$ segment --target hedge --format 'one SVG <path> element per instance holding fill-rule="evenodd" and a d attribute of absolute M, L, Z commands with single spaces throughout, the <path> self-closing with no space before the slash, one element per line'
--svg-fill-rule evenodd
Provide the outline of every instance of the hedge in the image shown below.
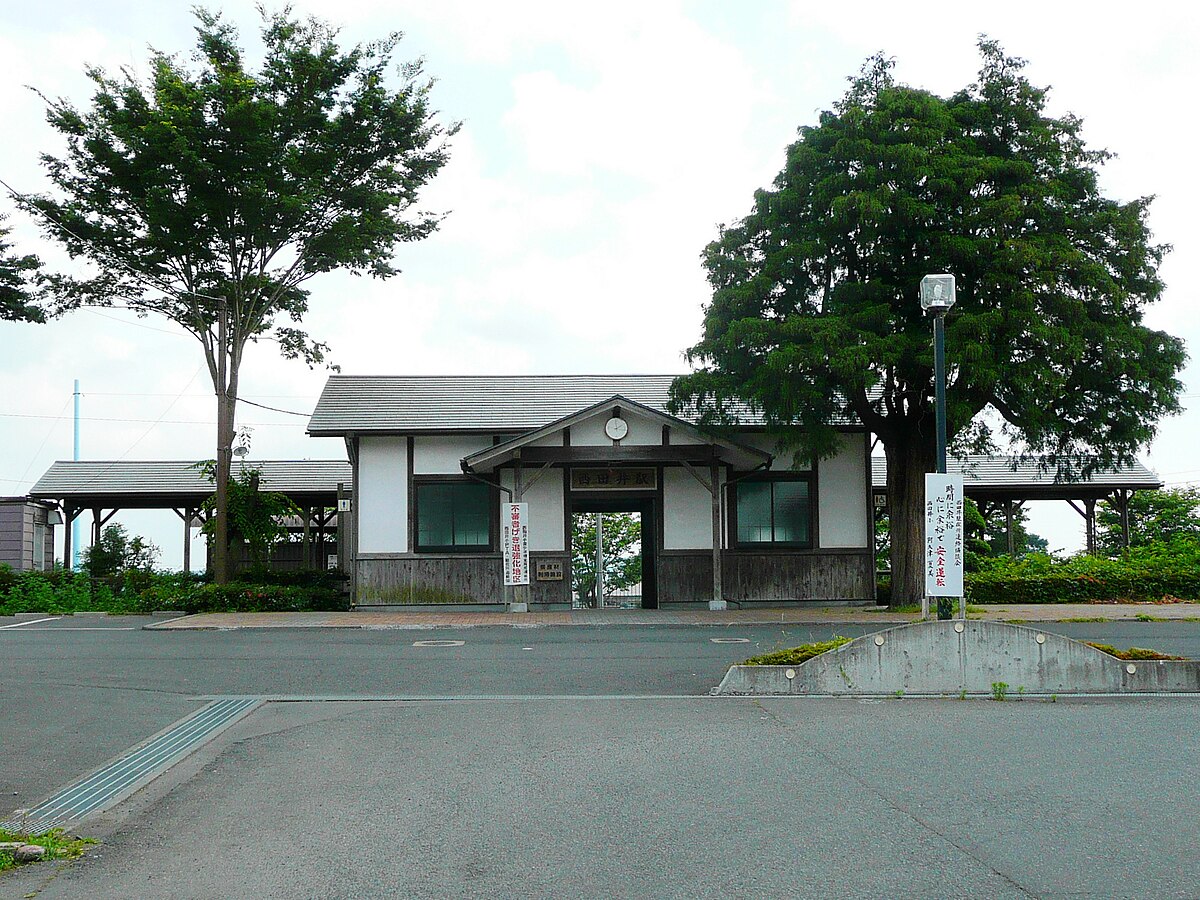
<path fill-rule="evenodd" d="M 45 572 L 17 572 L 0 564 L 0 615 L 32 612 L 60 615 L 91 611 L 119 614 L 146 614 L 159 609 L 178 609 L 189 613 L 229 611 L 336 611 L 349 609 L 348 599 L 343 592 L 344 574 L 335 571 L 246 573 L 241 580 L 223 586 L 207 583 L 203 576 L 190 573 L 160 573 L 132 570 L 112 579 L 94 579 L 84 573 L 57 569 Z"/>

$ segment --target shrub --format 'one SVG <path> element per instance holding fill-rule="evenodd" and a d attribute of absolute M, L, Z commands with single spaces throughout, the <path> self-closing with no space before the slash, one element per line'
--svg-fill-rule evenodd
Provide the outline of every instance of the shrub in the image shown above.
<path fill-rule="evenodd" d="M 1104 602 L 1157 602 L 1165 599 L 1200 600 L 1200 540 L 1178 539 L 1169 543 L 1134 548 L 1113 559 L 1082 554 L 1063 560 L 1056 560 L 1044 554 L 1032 554 L 1020 560 L 995 559 L 984 570 L 966 575 L 966 591 L 969 602 L 979 604 L 1009 603 Z"/>

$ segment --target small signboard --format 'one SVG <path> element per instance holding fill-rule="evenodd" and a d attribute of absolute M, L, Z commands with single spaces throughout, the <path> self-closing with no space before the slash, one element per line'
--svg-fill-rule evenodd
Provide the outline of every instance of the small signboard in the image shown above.
<path fill-rule="evenodd" d="M 564 578 L 564 566 L 562 561 L 558 560 L 544 560 L 536 562 L 535 577 L 538 582 L 546 581 L 562 581 Z"/>
<path fill-rule="evenodd" d="M 963 480 L 962 475 L 925 474 L 925 546 L 926 594 L 931 597 L 963 597 L 964 549 L 963 517 L 964 513 Z"/>
<path fill-rule="evenodd" d="M 339 513 L 346 513 L 351 511 L 351 498 L 339 498 L 337 502 L 337 508 Z"/>
<path fill-rule="evenodd" d="M 526 585 L 530 584 L 529 571 L 528 538 L 528 503 L 504 503 L 501 510 L 502 542 L 504 573 L 504 582 L 505 586 Z"/>
<path fill-rule="evenodd" d="M 657 489 L 657 468 L 571 468 L 571 491 L 634 491 L 653 490 Z"/>

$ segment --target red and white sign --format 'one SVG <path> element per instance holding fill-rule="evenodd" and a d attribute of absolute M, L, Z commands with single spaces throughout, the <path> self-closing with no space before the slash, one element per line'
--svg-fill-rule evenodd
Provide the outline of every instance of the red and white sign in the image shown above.
<path fill-rule="evenodd" d="M 501 510 L 502 542 L 504 572 L 505 586 L 524 585 L 530 584 L 528 545 L 528 503 L 504 503 Z"/>
<path fill-rule="evenodd" d="M 963 597 L 964 549 L 963 518 L 964 514 L 963 481 L 962 475 L 925 474 L 925 546 L 926 594 L 931 597 Z"/>

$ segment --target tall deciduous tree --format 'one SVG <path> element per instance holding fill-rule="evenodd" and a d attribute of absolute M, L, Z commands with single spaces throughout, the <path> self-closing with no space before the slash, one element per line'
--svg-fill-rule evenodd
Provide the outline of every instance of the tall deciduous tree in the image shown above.
<path fill-rule="evenodd" d="M 59 196 L 29 198 L 28 203 L 43 214 L 48 233 L 62 242 L 73 256 L 91 260 L 94 276 L 55 280 L 62 306 L 121 304 L 172 319 L 200 341 L 217 398 L 217 508 L 214 570 L 218 581 L 228 578 L 226 499 L 240 370 L 248 343 L 274 339 L 284 356 L 320 364 L 328 348 L 298 328 L 308 308 L 308 279 L 337 268 L 384 278 L 398 273 L 390 258 L 397 242 L 421 240 L 435 229 L 440 217 L 416 209 L 418 192 L 448 160 L 445 139 L 458 128 L 436 124 L 420 62 L 399 65 L 399 87 L 389 88 L 393 54 L 400 35 L 342 50 L 334 29 L 322 22 L 264 13 L 264 60 L 258 71 L 247 70 L 235 30 L 218 15 L 198 9 L 197 43 L 190 67 L 172 55 L 154 51 L 147 81 L 125 70 L 118 77 L 90 68 L 97 92 L 84 112 L 64 99 L 48 101 L 48 120 L 67 140 L 65 157 L 42 156 Z"/>
<path fill-rule="evenodd" d="M 923 275 L 947 271 L 958 276 L 958 303 L 946 322 L 948 431 L 963 444 L 982 450 L 1000 436 L 1027 452 L 1047 455 L 1064 475 L 1123 462 L 1153 436 L 1160 417 L 1176 412 L 1184 350 L 1180 340 L 1142 325 L 1143 310 L 1161 295 L 1158 267 L 1167 247 L 1153 243 L 1146 221 L 1149 197 L 1120 202 L 1101 195 L 1097 170 L 1110 154 L 1086 148 L 1079 118 L 1046 114 L 1047 92 L 1022 76 L 1023 63 L 984 38 L 979 80 L 947 98 L 896 83 L 883 56 L 872 57 L 834 110 L 822 113 L 816 126 L 802 127 L 772 188 L 757 191 L 750 215 L 722 230 L 703 256 L 713 290 L 700 341 L 688 353 L 697 370 L 674 386 L 677 406 L 695 404 L 713 424 L 735 418 L 736 400 L 746 401 L 782 432 L 791 432 L 800 452 L 820 457 L 833 451 L 837 423 L 853 416 L 880 437 L 887 455 L 893 604 L 913 604 L 923 592 L 921 549 L 923 477 L 935 464 L 931 329 L 918 307 L 917 287 Z"/>
<path fill-rule="evenodd" d="M 44 312 L 37 302 L 38 293 L 37 278 L 42 265 L 35 255 L 18 255 L 8 239 L 9 229 L 4 226 L 5 217 L 0 215 L 0 321 L 19 321 L 42 322 L 46 319 Z"/>

